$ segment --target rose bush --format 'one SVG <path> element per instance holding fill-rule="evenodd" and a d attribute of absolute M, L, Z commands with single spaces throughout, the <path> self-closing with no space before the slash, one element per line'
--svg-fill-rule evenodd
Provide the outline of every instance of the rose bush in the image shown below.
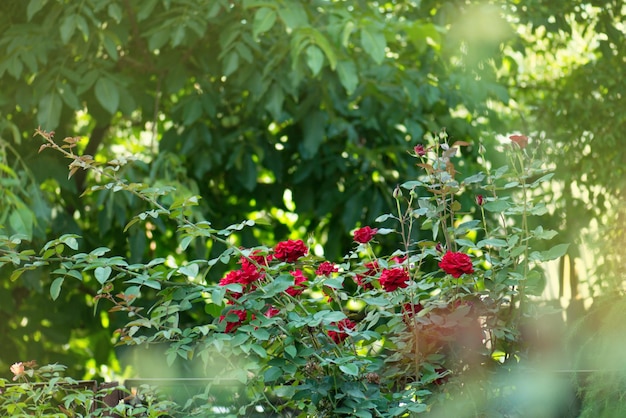
<path fill-rule="evenodd" d="M 216 379 L 234 378 L 242 385 L 235 401 L 223 402 L 206 392 L 185 404 L 187 416 L 205 416 L 219 408 L 244 416 L 254 409 L 283 415 L 320 416 L 396 417 L 426 412 L 451 400 L 469 399 L 476 405 L 489 405 L 489 399 L 500 392 L 490 389 L 489 378 L 498 368 L 520 358 L 520 321 L 530 312 L 528 298 L 540 288 L 540 263 L 561 256 L 567 247 L 560 244 L 545 251 L 536 242 L 553 238 L 554 232 L 528 228 L 528 217 L 546 213 L 539 186 L 550 178 L 530 147 L 514 143 L 503 146 L 509 165 L 459 179 L 453 157 L 469 144 L 448 142 L 445 132 L 427 139 L 429 143 L 413 148 L 416 163 L 425 170 L 422 177 L 402 183 L 392 194 L 396 212 L 379 216 L 380 227 L 363 226 L 354 232 L 355 247 L 341 260 L 325 260 L 319 251 L 311 251 L 302 240 L 292 239 L 269 246 L 242 249 L 233 238 L 238 230 L 255 225 L 250 220 L 218 230 L 206 221 L 193 222 L 185 215 L 197 199 L 187 198 L 166 204 L 155 190 L 128 184 L 118 177 L 118 166 L 99 165 L 55 143 L 52 134 L 38 130 L 46 148 L 55 149 L 71 159 L 70 168 L 90 169 L 106 182 L 91 187 L 91 193 L 103 189 L 123 190 L 151 203 L 154 209 L 137 215 L 128 228 L 150 218 L 163 217 L 177 222 L 182 252 L 194 238 L 207 237 L 227 249 L 214 259 L 191 259 L 177 266 L 161 258 L 133 265 L 120 256 L 107 257 L 107 249 L 80 250 L 76 236 L 65 235 L 47 244 L 37 256 L 5 244 L 2 250 L 16 261 L 15 279 L 25 270 L 52 267 L 51 296 L 59 295 L 63 280 L 79 275 L 92 276 L 103 286 L 93 302 L 107 304 L 111 312 L 128 314 L 127 324 L 116 333 L 120 345 L 139 346 L 166 343 L 166 363 L 199 360 L 204 368 L 201 374 Z M 380 254 L 373 236 L 397 240 L 397 250 L 390 254 Z M 184 312 L 200 308 L 206 317 L 202 323 L 181 324 Z M 232 268 L 221 277 L 210 277 L 218 262 Z"/>

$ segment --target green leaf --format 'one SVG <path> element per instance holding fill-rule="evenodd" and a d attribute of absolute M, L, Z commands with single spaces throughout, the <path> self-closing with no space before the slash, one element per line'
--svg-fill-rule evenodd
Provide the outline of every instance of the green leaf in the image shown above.
<path fill-rule="evenodd" d="M 326 37 L 320 31 L 316 29 L 312 29 L 310 32 L 316 44 L 324 53 L 329 62 L 330 68 L 335 71 L 337 64 L 337 58 L 334 50 L 331 44 Z"/>
<path fill-rule="evenodd" d="M 546 251 L 542 252 L 540 257 L 542 261 L 547 261 L 556 259 L 561 257 L 566 254 L 569 246 L 568 242 L 565 244 L 559 244 Z"/>
<path fill-rule="evenodd" d="M 166 30 L 158 30 L 152 34 L 148 40 L 148 50 L 153 51 L 159 49 L 166 44 L 170 36 L 170 32 Z"/>
<path fill-rule="evenodd" d="M 50 287 L 50 294 L 53 300 L 56 300 L 60 294 L 61 287 L 64 281 L 64 277 L 57 277 L 52 283 Z"/>
<path fill-rule="evenodd" d="M 343 364 L 339 366 L 339 369 L 344 373 L 353 376 L 358 376 L 359 374 L 359 369 L 357 365 L 353 364 L 349 363 L 351 364 Z"/>
<path fill-rule="evenodd" d="M 305 51 L 307 64 L 311 70 L 313 76 L 317 76 L 321 70 L 324 62 L 324 54 L 318 46 L 314 45 L 309 45 Z"/>
<path fill-rule="evenodd" d="M 477 244 L 478 248 L 482 248 L 486 246 L 496 247 L 504 247 L 508 245 L 507 241 L 500 239 L 493 238 L 489 238 L 479 241 Z"/>
<path fill-rule="evenodd" d="M 117 44 L 115 40 L 112 36 L 107 33 L 105 33 L 102 40 L 104 48 L 109 56 L 113 61 L 117 61 L 119 57 L 117 49 Z"/>
<path fill-rule="evenodd" d="M 262 328 L 258 328 L 251 332 L 251 333 L 257 340 L 261 341 L 265 341 L 269 339 L 270 335 L 268 331 Z"/>
<path fill-rule="evenodd" d="M 140 22 L 148 18 L 151 14 L 158 2 L 158 0 L 143 0 L 139 3 L 141 6 L 136 15 L 137 21 Z"/>
<path fill-rule="evenodd" d="M 186 236 L 182 238 L 179 245 L 180 247 L 183 251 L 187 249 L 189 245 L 195 237 L 191 236 Z"/>
<path fill-rule="evenodd" d="M 303 126 L 303 139 L 300 145 L 301 154 L 304 159 L 311 159 L 316 155 L 318 150 L 324 139 L 326 120 L 326 114 L 320 111 L 315 111 L 306 116 L 302 122 Z"/>
<path fill-rule="evenodd" d="M 59 94 L 65 104 L 71 108 L 75 110 L 81 108 L 81 104 L 78 98 L 70 85 L 59 82 L 57 82 L 56 87 Z"/>
<path fill-rule="evenodd" d="M 66 17 L 63 22 L 59 28 L 61 37 L 62 44 L 67 44 L 75 32 L 77 21 L 76 19 L 78 15 L 72 14 Z"/>
<path fill-rule="evenodd" d="M 364 298 L 365 303 L 369 305 L 376 306 L 387 306 L 391 303 L 390 302 L 387 298 L 381 297 L 375 297 L 371 298 Z"/>
<path fill-rule="evenodd" d="M 32 17 L 43 8 L 48 1 L 49 0 L 30 0 L 30 1 L 27 7 L 27 21 L 31 21 Z"/>
<path fill-rule="evenodd" d="M 254 162 L 252 158 L 252 153 L 244 155 L 242 161 L 242 165 L 240 173 L 238 177 L 239 181 L 243 185 L 245 189 L 251 192 L 256 188 L 257 184 L 257 166 Z"/>
<path fill-rule="evenodd" d="M 59 239 L 59 241 L 65 244 L 73 250 L 77 251 L 79 246 L 78 244 L 77 237 L 79 236 L 72 234 L 63 234 Z"/>
<path fill-rule="evenodd" d="M 76 25 L 79 30 L 83 33 L 84 37 L 85 40 L 89 39 L 89 28 L 87 22 L 84 17 L 80 15 L 76 15 Z"/>
<path fill-rule="evenodd" d="M 23 269 L 16 269 L 18 270 L 14 270 L 10 277 L 10 281 L 15 281 L 27 270 Z"/>
<path fill-rule="evenodd" d="M 234 72 L 238 68 L 239 64 L 239 56 L 235 50 L 231 50 L 225 57 L 223 61 L 223 75 L 227 77 Z"/>
<path fill-rule="evenodd" d="M 143 285 L 157 290 L 161 290 L 162 286 L 160 281 L 148 279 L 143 282 Z"/>
<path fill-rule="evenodd" d="M 96 81 L 95 88 L 95 94 L 98 101 L 109 113 L 114 114 L 117 110 L 119 106 L 119 91 L 117 86 L 114 82 L 107 78 L 101 77 Z"/>
<path fill-rule="evenodd" d="M 302 4 L 298 2 L 290 2 L 287 6 L 278 10 L 278 14 L 280 18 L 283 22 L 287 28 L 291 29 L 307 25 L 308 21 L 308 17 L 304 8 Z"/>
<path fill-rule="evenodd" d="M 275 381 L 283 375 L 283 372 L 281 368 L 274 366 L 273 366 L 268 369 L 265 372 L 263 376 L 265 382 L 271 382 Z"/>
<path fill-rule="evenodd" d="M 510 203 L 508 201 L 504 200 L 497 200 L 493 201 L 490 201 L 484 204 L 485 211 L 486 210 L 490 212 L 502 212 L 504 211 L 510 207 Z"/>
<path fill-rule="evenodd" d="M 262 358 L 266 358 L 267 357 L 267 353 L 265 349 L 261 346 L 257 344 L 251 344 L 250 347 L 258 356 Z"/>
<path fill-rule="evenodd" d="M 297 354 L 297 350 L 295 346 L 291 345 L 284 347 L 284 349 L 285 353 L 291 358 L 295 358 Z"/>
<path fill-rule="evenodd" d="M 337 62 L 337 71 L 339 79 L 347 94 L 350 95 L 354 93 L 358 84 L 359 80 L 357 72 L 356 67 L 353 61 L 344 61 L 346 60 Z"/>
<path fill-rule="evenodd" d="M 49 131 L 58 128 L 62 107 L 62 101 L 60 96 L 55 93 L 48 93 L 41 98 L 38 105 L 37 114 L 37 121 L 40 126 Z"/>
<path fill-rule="evenodd" d="M 325 280 L 323 284 L 328 287 L 335 289 L 341 289 L 343 288 L 343 284 L 344 278 L 342 277 L 338 277 L 336 278 L 329 278 Z"/>
<path fill-rule="evenodd" d="M 549 174 L 544 175 L 536 180 L 528 187 L 533 188 L 540 186 L 543 183 L 549 181 L 553 177 L 555 173 L 547 173 Z"/>
<path fill-rule="evenodd" d="M 123 15 L 122 9 L 119 5 L 115 3 L 112 3 L 108 5 L 107 12 L 108 16 L 112 18 L 117 23 L 121 22 Z"/>
<path fill-rule="evenodd" d="M 536 296 L 540 296 L 543 292 L 546 286 L 547 282 L 545 275 L 539 270 L 531 270 L 526 279 L 526 293 L 530 295 Z"/>
<path fill-rule="evenodd" d="M 315 313 L 313 317 L 321 317 L 325 323 L 338 322 L 346 318 L 346 316 L 343 312 L 339 311 L 336 311 L 325 310 Z"/>
<path fill-rule="evenodd" d="M 179 267 L 178 271 L 182 274 L 186 276 L 194 278 L 198 275 L 199 269 L 199 268 L 198 264 L 193 263 L 195 264 L 188 264 L 184 266 Z"/>
<path fill-rule="evenodd" d="M 396 219 L 394 215 L 392 214 L 385 214 L 378 216 L 375 220 L 376 223 L 381 223 L 387 220 L 388 219 Z"/>
<path fill-rule="evenodd" d="M 82 273 L 76 270 L 70 270 L 68 271 L 67 271 L 66 275 L 75 278 L 80 281 L 83 281 L 83 278 Z"/>
<path fill-rule="evenodd" d="M 110 276 L 112 271 L 111 267 L 107 266 L 105 267 L 97 267 L 94 272 L 94 275 L 96 279 L 100 284 L 104 284 L 108 279 Z"/>
<path fill-rule="evenodd" d="M 267 7 L 262 7 L 257 10 L 253 22 L 253 36 L 256 40 L 259 35 L 271 29 L 276 22 L 277 14 L 275 11 Z"/>
<path fill-rule="evenodd" d="M 377 64 L 381 64 L 385 57 L 386 40 L 382 32 L 374 29 L 370 26 L 363 26 L 361 29 L 361 44 L 364 51 L 371 56 L 371 57 Z"/>
<path fill-rule="evenodd" d="M 544 230 L 543 227 L 539 226 L 533 232 L 534 236 L 538 239 L 549 240 L 553 238 L 558 234 L 557 231 L 551 230 Z"/>
<path fill-rule="evenodd" d="M 281 117 L 283 109 L 283 104 L 285 99 L 285 95 L 282 87 L 277 83 L 272 83 L 272 85 L 268 90 L 266 102 L 265 109 L 269 111 L 274 119 L 278 121 Z"/>
<path fill-rule="evenodd" d="M 485 178 L 485 174 L 481 172 L 477 173 L 468 177 L 463 180 L 463 184 L 468 184 L 481 183 Z"/>
<path fill-rule="evenodd" d="M 14 210 L 9 217 L 9 223 L 11 227 L 16 234 L 23 235 L 28 240 L 32 239 L 34 219 L 33 215 L 31 211 L 25 208 L 19 208 L 21 209 Z"/>

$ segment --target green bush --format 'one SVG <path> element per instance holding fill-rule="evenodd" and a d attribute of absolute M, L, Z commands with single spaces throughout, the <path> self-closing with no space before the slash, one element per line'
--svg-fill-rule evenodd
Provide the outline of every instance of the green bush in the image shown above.
<path fill-rule="evenodd" d="M 538 250 L 537 241 L 552 239 L 556 233 L 539 227 L 531 230 L 527 219 L 547 213 L 541 187 L 550 177 L 525 136 L 515 135 L 502 147 L 509 164 L 458 179 L 456 157 L 469 143 L 449 143 L 444 132 L 409 151 L 424 175 L 399 185 L 393 192 L 397 212 L 379 215 L 377 227 L 365 226 L 354 231 L 352 250 L 339 261 L 326 260 L 318 243 L 292 239 L 253 248 L 241 248 L 236 237 L 240 230 L 255 227 L 251 220 L 221 228 L 205 221 L 192 222 L 190 208 L 199 203 L 196 195 L 170 200 L 171 189 L 127 182 L 118 176 L 121 161 L 98 164 L 87 156 L 74 155 L 75 140 L 67 137 L 60 146 L 49 132 L 37 131 L 45 141 L 39 151 L 50 148 L 70 158 L 70 176 L 81 170 L 91 170 L 102 182 L 87 192 L 107 190 L 130 193 L 150 203 L 151 209 L 136 215 L 125 228 L 163 217 L 178 224 L 176 238 L 181 252 L 197 237 L 215 241 L 226 248 L 218 257 L 176 265 L 173 258 L 157 258 L 145 263 L 132 263 L 102 247 L 81 251 L 79 237 L 68 233 L 48 243 L 37 253 L 25 247 L 19 236 L 2 237 L 2 262 L 15 264 L 14 279 L 29 269 L 46 268 L 52 277 L 50 295 L 57 299 L 65 281 L 92 277 L 101 285 L 96 300 L 111 312 L 127 314 L 126 324 L 115 335 L 120 346 L 161 347 L 162 357 L 155 357 L 152 367 L 185 363 L 190 375 L 211 378 L 214 384 L 233 379 L 240 384 L 234 398 L 225 402 L 212 395 L 210 388 L 180 405 L 188 415 L 226 414 L 249 415 L 259 411 L 281 415 L 324 416 L 393 417 L 440 411 L 450 405 L 472 405 L 468 416 L 508 411 L 516 407 L 503 401 L 503 387 L 493 387 L 491 380 L 516 366 L 524 356 L 521 343 L 522 322 L 534 313 L 530 298 L 544 289 L 540 263 L 563 256 L 568 246 L 560 244 L 545 251 Z M 183 312 L 202 311 L 205 321 L 193 324 L 180 323 Z M 396 251 L 379 255 L 378 240 L 384 238 L 396 241 Z M 222 263 L 231 268 L 216 284 L 209 278 L 215 265 Z M 473 193 L 471 208 L 462 206 L 459 196 Z M 430 239 L 415 239 L 418 231 L 431 230 Z"/>

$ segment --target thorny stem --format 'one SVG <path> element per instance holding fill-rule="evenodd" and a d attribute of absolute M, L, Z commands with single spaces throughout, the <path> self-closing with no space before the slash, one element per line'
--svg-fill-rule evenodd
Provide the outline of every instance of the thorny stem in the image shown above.
<path fill-rule="evenodd" d="M 516 322 L 518 322 L 523 312 L 525 297 L 526 282 L 527 280 L 529 269 L 529 259 L 528 261 L 529 246 L 528 242 L 530 235 L 528 228 L 528 222 L 527 218 L 528 212 L 528 188 L 526 182 L 526 170 L 522 153 L 524 151 L 516 152 L 520 166 L 520 174 L 519 176 L 522 187 L 522 199 L 523 203 L 522 220 L 523 245 L 524 245 L 523 265 L 524 271 L 522 283 L 518 286 L 519 294 L 519 309 L 518 307 Z"/>

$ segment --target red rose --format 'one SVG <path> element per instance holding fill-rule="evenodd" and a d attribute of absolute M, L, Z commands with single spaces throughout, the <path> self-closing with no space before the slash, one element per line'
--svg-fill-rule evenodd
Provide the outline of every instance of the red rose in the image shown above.
<path fill-rule="evenodd" d="M 367 281 L 365 281 L 366 277 L 371 277 L 376 275 L 379 270 L 379 267 L 377 261 L 374 261 L 363 264 L 368 269 L 365 273 L 356 275 L 355 280 L 357 284 L 367 290 L 373 289 L 372 284 Z"/>
<path fill-rule="evenodd" d="M 246 263 L 241 266 L 239 277 L 239 283 L 245 286 L 261 279 L 264 275 L 264 273 L 258 270 L 252 263 Z"/>
<path fill-rule="evenodd" d="M 470 257 L 466 254 L 457 252 L 453 252 L 448 251 L 444 255 L 442 259 L 439 263 L 439 267 L 446 273 L 451 275 L 456 278 L 458 278 L 463 274 L 468 274 L 473 273 L 474 269 Z"/>
<path fill-rule="evenodd" d="M 339 344 L 345 340 L 349 335 L 344 331 L 348 330 L 352 330 L 357 326 L 354 322 L 347 318 L 345 318 L 340 321 L 332 324 L 337 327 L 340 331 L 328 330 L 327 332 L 330 338 L 337 344 Z"/>
<path fill-rule="evenodd" d="M 402 307 L 403 318 L 405 323 L 408 325 L 411 323 L 415 315 L 424 309 L 421 303 L 414 304 L 412 303 L 405 303 Z"/>
<path fill-rule="evenodd" d="M 398 264 L 402 264 L 406 262 L 407 258 L 407 256 L 393 256 L 392 258 L 391 256 L 391 261 L 392 261 Z"/>
<path fill-rule="evenodd" d="M 263 255 L 260 250 L 254 250 L 249 256 L 245 257 L 244 256 L 240 257 L 239 264 L 243 266 L 250 265 L 254 265 L 251 260 L 261 266 L 265 266 L 273 259 L 271 254 L 267 255 Z"/>
<path fill-rule="evenodd" d="M 235 283 L 244 285 L 241 283 L 241 270 L 235 270 L 226 274 L 219 282 L 219 286 L 225 286 L 229 284 Z M 242 295 L 241 293 L 233 292 L 227 289 L 231 297 L 238 299 Z"/>
<path fill-rule="evenodd" d="M 527 136 L 523 135 L 512 135 L 508 137 L 512 142 L 518 145 L 520 149 L 524 149 L 527 145 L 529 140 Z"/>
<path fill-rule="evenodd" d="M 289 273 L 294 277 L 294 285 L 285 290 L 285 292 L 294 297 L 300 295 L 305 289 L 300 285 L 308 280 L 307 279 L 301 270 L 296 270 Z"/>
<path fill-rule="evenodd" d="M 332 263 L 327 261 L 325 261 L 320 264 L 316 270 L 316 275 L 321 276 L 330 276 L 332 272 L 337 272 L 338 268 Z"/>
<path fill-rule="evenodd" d="M 391 292 L 399 288 L 406 288 L 408 285 L 407 281 L 410 279 L 408 272 L 402 268 L 384 269 L 379 280 L 379 281 L 384 290 L 388 292 Z"/>
<path fill-rule="evenodd" d="M 295 262 L 299 258 L 307 254 L 308 253 L 308 249 L 302 240 L 288 240 L 277 243 L 274 249 L 274 253 L 276 258 L 281 261 L 288 262 Z"/>
<path fill-rule="evenodd" d="M 219 286 L 223 286 L 234 283 L 240 283 L 240 272 L 239 270 L 235 270 L 228 273 L 219 281 Z"/>
<path fill-rule="evenodd" d="M 220 322 L 224 321 L 226 318 L 227 322 L 224 332 L 229 333 L 233 331 L 237 328 L 246 320 L 247 316 L 247 312 L 244 310 L 235 310 L 231 310 L 225 315 L 220 316 L 219 321 Z M 235 315 L 238 319 L 232 322 L 227 319 L 228 317 Z"/>
<path fill-rule="evenodd" d="M 423 145 L 420 144 L 416 146 L 415 145 L 414 150 L 415 154 L 420 157 L 425 155 L 426 153 L 426 151 Z"/>
<path fill-rule="evenodd" d="M 378 232 L 378 228 L 373 228 L 366 226 L 361 228 L 354 231 L 354 241 L 363 244 L 367 243 L 373 239 L 374 235 Z"/>
<path fill-rule="evenodd" d="M 265 313 L 265 315 L 267 318 L 271 318 L 279 314 L 280 312 L 281 311 L 277 308 L 271 305 Z"/>

